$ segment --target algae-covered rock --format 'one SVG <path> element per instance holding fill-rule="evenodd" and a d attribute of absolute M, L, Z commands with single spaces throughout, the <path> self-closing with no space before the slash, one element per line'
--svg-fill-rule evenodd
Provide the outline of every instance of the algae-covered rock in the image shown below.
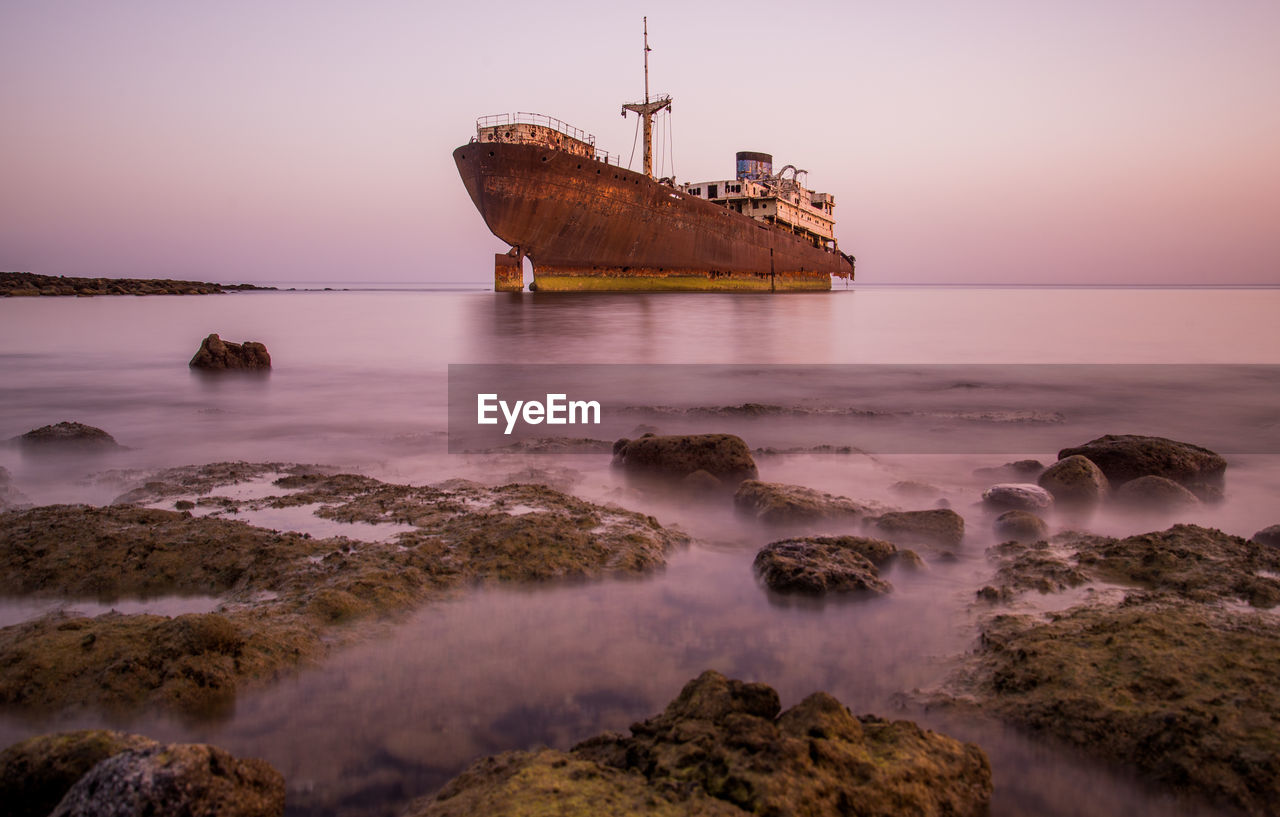
<path fill-rule="evenodd" d="M 1044 520 L 1029 511 L 1019 510 L 1009 510 L 997 516 L 993 523 L 993 529 L 997 536 L 1003 539 L 1021 541 L 1033 541 L 1045 538 L 1048 532 L 1048 527 Z"/>
<path fill-rule="evenodd" d="M 777 692 L 762 683 L 743 683 L 710 670 L 688 683 L 662 714 L 631 727 L 631 736 L 607 733 L 578 745 L 570 752 L 510 753 L 476 763 L 434 798 L 413 804 L 405 817 L 438 817 L 478 813 L 508 815 L 569 814 L 705 815 L 802 814 L 818 817 L 855 814 L 871 817 L 906 814 L 963 816 L 985 814 L 992 790 L 989 763 L 980 749 L 901 721 L 887 721 L 871 716 L 856 717 L 832 696 L 818 692 L 781 714 Z M 593 807 L 592 798 L 601 797 L 601 811 Z"/>
<path fill-rule="evenodd" d="M 699 470 L 707 472 L 731 488 L 746 480 L 757 478 L 758 472 L 750 451 L 742 439 L 731 434 L 702 434 L 674 436 L 644 436 L 634 439 L 619 439 L 613 446 L 614 463 L 633 473 L 664 479 L 679 480 Z"/>
<path fill-rule="evenodd" d="M 1053 593 L 1084 584 L 1090 580 L 1090 575 L 1070 558 L 1046 541 L 1040 540 L 1027 545 L 1012 541 L 1004 543 L 988 551 L 998 555 L 1001 565 L 996 574 L 999 590 L 999 598 L 1008 599 L 1025 590 L 1033 590 L 1043 593 Z"/>
<path fill-rule="evenodd" d="M 1004 510 L 1011 509 L 1033 511 L 1039 511 L 1052 507 L 1054 497 L 1045 489 L 1032 483 L 1002 483 L 991 486 L 982 493 L 983 502 L 990 507 Z"/>
<path fill-rule="evenodd" d="M 1124 483 L 1116 490 L 1114 499 L 1117 503 L 1131 508 L 1156 511 L 1165 511 L 1181 509 L 1201 504 L 1195 494 L 1175 481 L 1160 476 L 1146 475 Z"/>
<path fill-rule="evenodd" d="M 219 612 L 171 619 L 153 615 L 52 615 L 0 629 L 0 705 L 40 711 L 86 707 L 121 711 L 151 705 L 201 717 L 224 717 L 244 684 L 267 681 L 358 636 L 363 626 L 478 580 L 532 581 L 648 571 L 663 565 L 668 551 L 689 540 L 649 516 L 583 501 L 539 485 L 509 485 L 493 488 L 460 480 L 433 486 L 394 485 L 358 475 L 329 475 L 296 467 L 276 482 L 282 494 L 249 500 L 217 499 L 216 507 L 229 510 L 315 505 L 321 517 L 347 522 L 412 524 L 392 542 L 354 542 L 346 538 L 317 539 L 189 513 L 127 506 L 47 506 L 0 514 L 0 593 L 114 600 L 126 596 L 209 594 L 225 601 Z M 170 480 L 151 480 L 141 493 L 175 497 Z M 219 466 L 213 470 L 231 482 L 262 469 Z M 200 491 L 216 487 L 217 479 L 196 473 L 181 476 Z"/>
<path fill-rule="evenodd" d="M 915 542 L 950 547 L 961 545 L 964 535 L 964 518 L 951 509 L 930 509 L 924 510 L 886 513 L 873 520 L 872 525 L 876 532 L 895 541 Z"/>
<path fill-rule="evenodd" d="M 238 758 L 223 750 L 203 744 L 169 744 L 122 751 L 99 763 L 70 788 L 49 817 L 120 817 L 127 815 L 215 815 L 222 817 L 278 817 L 284 813 L 285 789 L 283 776 L 263 760 Z"/>
<path fill-rule="evenodd" d="M 192 368 L 211 370 L 259 370 L 271 368 L 271 358 L 265 346 L 259 342 L 248 341 L 241 343 L 223 341 L 215 332 L 207 336 L 201 343 L 200 347 L 188 364 Z"/>
<path fill-rule="evenodd" d="M 126 750 L 154 745 L 155 741 L 142 736 L 106 730 L 85 730 L 33 737 L 10 746 L 0 753 L 0 800 L 8 817 L 46 817 L 75 783 L 91 769 L 105 759 Z"/>
<path fill-rule="evenodd" d="M 1076 447 L 1064 449 L 1058 453 L 1060 459 L 1081 454 L 1097 465 L 1114 486 L 1148 475 L 1160 476 L 1185 485 L 1196 482 L 1220 484 L 1227 465 L 1226 459 L 1204 447 L 1160 437 L 1136 435 L 1106 435 Z"/>
<path fill-rule="evenodd" d="M 1092 506 L 1105 497 L 1109 490 L 1109 481 L 1100 468 L 1085 456 L 1079 455 L 1071 455 L 1059 460 L 1042 473 L 1037 480 L 1038 484 L 1050 492 L 1057 504 L 1068 507 Z"/>
<path fill-rule="evenodd" d="M 741 513 L 766 524 L 779 525 L 799 525 L 857 519 L 877 511 L 875 506 L 801 486 L 752 480 L 741 482 L 734 496 L 735 507 Z"/>
<path fill-rule="evenodd" d="M 1075 561 L 1096 578 L 1175 594 L 1193 601 L 1239 600 L 1257 607 L 1270 608 L 1280 603 L 1280 551 L 1218 530 L 1194 525 L 1176 525 L 1166 530 L 1117 539 L 1101 537 L 1081 537 L 1077 543 Z"/>
<path fill-rule="evenodd" d="M 1280 796 L 1280 687 L 1274 682 L 1280 671 L 1280 629 L 1273 618 L 1236 614 L 1204 605 L 1133 598 L 1123 605 L 1079 607 L 1047 617 L 998 616 L 984 627 L 975 681 L 982 708 L 1024 728 L 1054 736 L 1104 760 L 1133 766 L 1151 779 L 1182 793 L 1198 793 L 1255 815 L 1272 814 Z"/>
<path fill-rule="evenodd" d="M 49 453 L 61 451 L 96 452 L 118 449 L 119 446 L 114 437 L 102 429 L 77 422 L 63 421 L 26 432 L 16 439 L 24 451 L 32 453 Z"/>
<path fill-rule="evenodd" d="M 889 542 L 850 536 L 837 537 L 814 537 L 777 541 L 766 546 L 755 556 L 754 567 L 769 588 L 776 591 L 818 594 L 829 592 L 838 593 L 865 592 L 880 594 L 891 592 L 893 585 L 879 576 L 878 567 L 891 561 L 898 553 L 896 546 Z"/>

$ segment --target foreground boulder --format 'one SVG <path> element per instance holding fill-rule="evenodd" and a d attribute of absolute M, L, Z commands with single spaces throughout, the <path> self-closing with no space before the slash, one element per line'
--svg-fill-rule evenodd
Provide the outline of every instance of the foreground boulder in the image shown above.
<path fill-rule="evenodd" d="M 284 813 L 285 791 L 283 776 L 263 760 L 238 758 L 223 750 L 203 744 L 170 744 L 125 750 L 100 762 L 74 784 L 51 813 L 50 817 L 114 817 L 120 815 L 216 815 L 220 817 L 278 817 Z"/>
<path fill-rule="evenodd" d="M 734 504 L 738 511 L 763 523 L 777 525 L 818 523 L 862 518 L 875 510 L 872 506 L 841 496 L 837 496 L 801 486 L 752 480 L 741 482 L 734 496 Z"/>
<path fill-rule="evenodd" d="M 819 817 L 853 814 L 871 817 L 905 814 L 958 817 L 985 814 L 992 791 L 989 763 L 980 748 L 926 730 L 909 721 L 888 721 L 872 716 L 856 717 L 830 694 L 815 693 L 782 714 L 777 693 L 765 684 L 743 683 L 710 670 L 689 683 L 661 715 L 631 726 L 631 737 L 609 732 L 580 744 L 570 751 L 514 752 L 479 761 L 434 797 L 411 805 L 405 817 L 459 817 L 476 814 L 645 815 L 692 815 L 801 814 Z"/>
<path fill-rule="evenodd" d="M 1031 511 L 1039 511 L 1052 507 L 1053 497 L 1047 490 L 1037 485 L 1028 483 L 1003 483 L 992 486 L 983 492 L 982 497 L 985 504 L 995 509 L 1011 509 Z"/>
<path fill-rule="evenodd" d="M 199 349 L 188 364 L 192 368 L 215 370 L 259 370 L 271 368 L 271 360 L 266 348 L 262 343 L 249 341 L 238 343 L 222 341 L 217 333 L 208 336 L 203 340 Z"/>
<path fill-rule="evenodd" d="M 0 801 L 9 817 L 46 817 L 75 783 L 100 762 L 123 751 L 157 745 L 154 741 L 143 736 L 104 730 L 85 730 L 73 732 L 37 736 L 12 745 L 0 753 Z"/>
<path fill-rule="evenodd" d="M 1226 459 L 1206 448 L 1161 437 L 1134 435 L 1106 435 L 1076 447 L 1064 449 L 1058 453 L 1061 460 L 1079 454 L 1094 462 L 1114 486 L 1148 475 L 1160 476 L 1188 486 L 1198 483 L 1220 484 L 1227 466 Z"/>
<path fill-rule="evenodd" d="M 892 591 L 892 585 L 879 576 L 878 567 L 886 564 L 897 556 L 898 550 L 892 543 L 852 536 L 818 537 L 784 540 L 766 545 L 756 556 L 753 565 L 767 586 L 774 591 L 815 594 L 863 592 L 883 595 Z"/>
<path fill-rule="evenodd" d="M 680 480 L 698 471 L 704 471 L 731 489 L 745 480 L 755 480 L 759 474 L 749 448 L 741 438 L 728 434 L 703 434 L 696 435 L 661 436 L 647 435 L 634 439 L 619 439 L 613 445 L 613 462 L 632 473 L 663 479 Z"/>
<path fill-rule="evenodd" d="M 1108 479 L 1099 467 L 1085 456 L 1079 455 L 1072 455 L 1059 460 L 1047 469 L 1038 479 L 1038 484 L 1050 492 L 1058 505 L 1069 507 L 1085 507 L 1094 505 L 1105 497 L 1110 487 Z"/>
<path fill-rule="evenodd" d="M 118 443 L 110 434 L 99 428 L 76 422 L 63 421 L 29 431 L 17 438 L 17 442 L 24 450 L 34 452 L 71 450 L 82 451 L 99 451 L 119 448 Z"/>
<path fill-rule="evenodd" d="M 876 518 L 871 524 L 879 534 L 894 540 L 930 544 L 946 547 L 960 546 L 964 536 L 965 523 L 962 516 L 949 508 L 886 513 Z"/>

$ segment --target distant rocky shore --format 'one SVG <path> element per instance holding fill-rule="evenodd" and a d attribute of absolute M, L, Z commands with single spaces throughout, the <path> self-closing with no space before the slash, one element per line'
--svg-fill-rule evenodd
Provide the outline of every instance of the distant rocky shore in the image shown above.
<path fill-rule="evenodd" d="M 229 284 L 168 279 L 102 278 L 53 276 L 24 272 L 0 272 L 0 297 L 71 296 L 87 297 L 101 295 L 200 295 L 253 290 L 273 290 L 277 288 L 246 284 Z"/>

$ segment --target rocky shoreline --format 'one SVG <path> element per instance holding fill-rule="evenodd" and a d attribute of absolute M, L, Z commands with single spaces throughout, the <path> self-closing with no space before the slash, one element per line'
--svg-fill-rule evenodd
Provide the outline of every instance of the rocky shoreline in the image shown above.
<path fill-rule="evenodd" d="M 277 288 L 247 284 L 228 284 L 168 279 L 100 278 L 54 276 L 25 272 L 0 272 L 0 297 L 76 296 L 85 297 L 108 295 L 202 295 L 244 291 L 257 291 L 274 290 Z"/>
<path fill-rule="evenodd" d="M 764 593 L 893 598 L 886 570 L 927 571 L 927 563 L 954 561 L 972 539 L 975 516 L 996 533 L 988 582 L 971 590 L 975 644 L 938 689 L 904 691 L 903 702 L 1000 721 L 1129 769 L 1177 795 L 1261 816 L 1280 796 L 1280 554 L 1269 527 L 1249 540 L 1193 524 L 1118 538 L 1049 527 L 1098 507 L 1133 508 L 1124 487 L 1162 479 L 1201 503 L 1222 501 L 1226 460 L 1198 446 L 1153 437 L 1109 436 L 1061 452 L 1056 464 L 1014 462 L 983 476 L 1027 481 L 992 483 L 969 508 L 923 507 L 938 492 L 926 483 L 901 483 L 893 492 L 918 506 L 905 509 L 761 479 L 747 444 L 733 435 L 645 436 L 613 444 L 613 466 L 636 477 L 636 490 L 662 492 L 727 510 L 770 538 L 752 563 Z M 232 462 L 169 469 L 147 477 L 109 506 L 63 505 L 18 507 L 0 514 L 0 596 L 94 600 L 191 594 L 215 600 L 212 611 L 181 615 L 52 613 L 0 629 L 0 707 L 30 713 L 167 711 L 193 719 L 220 719 L 233 709 L 238 691 L 271 683 L 394 624 L 408 612 L 481 583 L 534 584 L 653 573 L 691 537 L 651 516 L 585 500 L 540 484 L 486 486 L 456 478 L 426 485 L 397 484 L 308 464 Z M 407 817 L 485 814 L 785 814 L 803 802 L 809 814 L 984 814 L 993 792 L 992 770 L 983 749 L 901 722 L 853 713 L 820 691 L 783 712 L 774 689 L 708 671 L 691 681 L 662 714 L 571 747 L 507 752 L 478 760 L 435 795 L 406 805 Z M 120 755 L 104 779 L 133 779 L 158 751 L 145 737 L 96 738 L 118 748 L 79 771 L 82 776 Z M 361 536 L 281 532 L 228 517 L 268 510 L 300 512 Z M 0 755 L 0 779 L 46 748 L 57 737 Z M 1181 494 L 1147 493 L 1145 512 L 1179 513 Z M 245 814 L 279 814 L 284 800 L 264 793 Z M 76 778 L 66 783 L 57 813 L 87 813 L 67 806 Z M 172 750 L 175 757 L 209 757 L 214 748 Z M 9 497 L 21 496 L 2 473 Z"/>

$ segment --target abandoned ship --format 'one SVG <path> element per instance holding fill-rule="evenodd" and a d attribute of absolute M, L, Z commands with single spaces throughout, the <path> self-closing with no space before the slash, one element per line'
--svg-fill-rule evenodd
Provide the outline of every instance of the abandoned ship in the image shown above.
<path fill-rule="evenodd" d="M 805 172 L 789 165 L 774 173 L 770 154 L 746 151 L 737 153 L 736 178 L 678 184 L 673 179 L 653 177 L 652 120 L 659 111 L 670 110 L 671 96 L 649 94 L 647 23 L 645 27 L 645 99 L 623 105 L 623 113 L 637 113 L 643 125 L 643 173 L 621 167 L 619 160 L 595 148 L 595 137 L 545 115 L 524 113 L 479 118 L 476 135 L 452 154 L 470 197 L 492 233 L 512 247 L 508 253 L 495 255 L 495 290 L 522 291 L 524 257 L 530 260 L 537 291 L 700 290 L 733 291 L 830 290 L 832 276 L 854 278 L 854 257 L 840 251 L 834 234 L 834 197 L 803 187 Z"/>

